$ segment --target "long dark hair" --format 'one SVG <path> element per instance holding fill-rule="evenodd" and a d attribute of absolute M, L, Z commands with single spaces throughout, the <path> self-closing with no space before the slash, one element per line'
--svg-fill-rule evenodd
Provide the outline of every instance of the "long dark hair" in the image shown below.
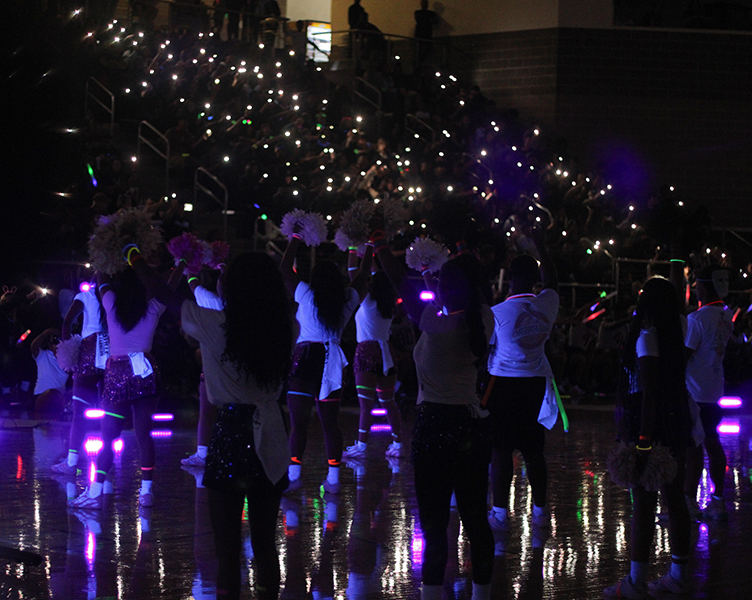
<path fill-rule="evenodd" d="M 148 292 L 136 273 L 134 269 L 126 269 L 114 275 L 111 281 L 112 290 L 115 294 L 114 311 L 114 317 L 126 333 L 135 328 L 147 314 L 148 306 Z"/>
<path fill-rule="evenodd" d="M 382 318 L 387 319 L 393 318 L 395 314 L 397 294 L 394 288 L 385 273 L 378 271 L 372 275 L 369 285 L 369 293 L 376 303 L 377 309 Z"/>
<path fill-rule="evenodd" d="M 482 283 L 480 263 L 476 257 L 470 254 L 462 254 L 445 263 L 441 269 L 439 279 L 439 293 L 444 305 L 451 310 L 464 310 L 464 317 L 470 331 L 469 343 L 472 353 L 481 360 L 488 352 L 488 342 L 481 314 L 481 306 L 484 302 L 482 291 Z"/>
<path fill-rule="evenodd" d="M 331 261 L 323 261 L 316 264 L 311 273 L 310 287 L 312 291 L 318 319 L 326 331 L 332 334 L 338 334 L 343 325 L 343 310 L 347 299 L 343 277 L 337 265 Z"/>
<path fill-rule="evenodd" d="M 239 255 L 230 265 L 222 281 L 222 293 L 225 306 L 225 350 L 221 358 L 235 364 L 239 371 L 254 379 L 257 385 L 264 390 L 271 391 L 282 385 L 290 368 L 293 339 L 293 329 L 287 295 L 281 275 L 274 261 L 266 254 L 255 252 Z"/>

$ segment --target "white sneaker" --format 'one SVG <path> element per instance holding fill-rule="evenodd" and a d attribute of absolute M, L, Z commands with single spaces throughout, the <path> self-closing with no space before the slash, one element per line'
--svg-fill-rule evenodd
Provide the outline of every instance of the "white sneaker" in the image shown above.
<path fill-rule="evenodd" d="M 387 457 L 401 458 L 405 455 L 405 451 L 404 444 L 397 446 L 397 442 L 391 442 L 388 447 L 385 453 Z"/>
<path fill-rule="evenodd" d="M 197 453 L 196 453 L 184 459 L 181 459 L 181 464 L 185 466 L 199 467 L 204 468 L 206 464 L 206 459 L 202 457 Z"/>
<path fill-rule="evenodd" d="M 367 446 L 360 446 L 357 441 L 354 445 L 349 446 L 344 450 L 342 454 L 343 458 L 363 458 L 366 454 Z"/>

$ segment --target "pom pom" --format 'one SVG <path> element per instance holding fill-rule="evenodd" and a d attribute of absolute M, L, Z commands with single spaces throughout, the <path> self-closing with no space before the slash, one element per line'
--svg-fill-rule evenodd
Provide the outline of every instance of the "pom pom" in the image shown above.
<path fill-rule="evenodd" d="M 230 246 L 227 242 L 221 241 L 215 241 L 210 244 L 210 250 L 208 259 L 205 264 L 211 268 L 218 269 L 221 264 L 226 263 L 229 256 Z"/>
<path fill-rule="evenodd" d="M 80 347 L 82 340 L 81 335 L 73 335 L 70 339 L 60 342 L 57 346 L 56 358 L 59 365 L 63 370 L 70 373 L 78 366 Z"/>
<path fill-rule="evenodd" d="M 622 442 L 607 458 L 607 467 L 614 482 L 621 487 L 632 488 L 638 485 L 649 491 L 657 491 L 676 477 L 677 469 L 677 464 L 669 449 L 658 444 L 648 453 L 647 462 L 641 472 L 638 466 L 638 451 L 633 444 Z"/>
<path fill-rule="evenodd" d="M 100 219 L 88 243 L 89 255 L 89 261 L 94 269 L 109 275 L 113 275 L 123 270 L 128 266 L 123 254 L 123 248 L 129 244 L 137 245 L 141 254 L 147 257 L 156 253 L 162 240 L 160 230 L 154 226 L 150 216 L 142 209 L 128 209 Z"/>
<path fill-rule="evenodd" d="M 647 464 L 640 477 L 640 483 L 647 491 L 657 491 L 663 486 L 670 482 L 676 477 L 677 471 L 677 464 L 675 459 L 671 454 L 668 448 L 659 445 L 655 445 L 649 456 Z"/>
<path fill-rule="evenodd" d="M 183 259 L 186 261 L 186 271 L 196 273 L 200 270 L 202 265 L 208 260 L 211 254 L 211 250 L 207 243 L 197 238 L 194 234 L 186 232 L 172 239 L 167 244 L 167 249 L 173 257 L 176 265 Z"/>
<path fill-rule="evenodd" d="M 432 273 L 438 272 L 449 257 L 449 251 L 445 246 L 428 238 L 424 238 L 416 237 L 412 244 L 406 251 L 406 263 L 410 268 L 420 272 L 427 270 Z"/>
<path fill-rule="evenodd" d="M 327 222 L 321 214 L 317 213 L 306 213 L 299 209 L 295 209 L 283 217 L 280 229 L 283 234 L 290 240 L 297 229 L 304 243 L 310 246 L 317 246 L 326 240 L 328 232 Z"/>
<path fill-rule="evenodd" d="M 379 208 L 383 216 L 383 230 L 387 241 L 391 240 L 395 237 L 404 229 L 406 221 L 404 208 L 401 200 L 391 199 L 380 201 L 377 207 L 377 211 Z"/>
<path fill-rule="evenodd" d="M 346 251 L 348 246 L 364 244 L 369 238 L 371 231 L 370 223 L 376 211 L 376 206 L 371 200 L 358 200 L 353 203 L 348 210 L 343 213 L 340 220 L 340 226 L 338 232 L 351 242 L 347 246 L 341 249 Z"/>

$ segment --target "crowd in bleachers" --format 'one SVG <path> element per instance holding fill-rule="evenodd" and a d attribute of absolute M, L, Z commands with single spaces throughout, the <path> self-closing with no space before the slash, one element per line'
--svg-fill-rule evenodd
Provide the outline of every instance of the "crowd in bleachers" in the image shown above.
<path fill-rule="evenodd" d="M 528 231 L 536 222 L 546 227 L 562 290 L 562 309 L 548 349 L 558 378 L 573 395 L 613 391 L 618 350 L 640 283 L 651 272 L 665 271 L 670 243 L 681 246 L 690 274 L 693 268 L 714 260 L 731 270 L 731 290 L 745 290 L 752 270 L 747 242 L 713 232 L 707 208 L 683 206 L 681 191 L 667 185 L 644 197 L 635 195 L 616 164 L 583 164 L 564 139 L 486 97 L 479 87 L 454 75 L 449 65 L 423 64 L 420 69 L 403 68 L 404 59 L 375 53 L 348 77 L 327 77 L 327 65 L 302 60 L 294 51 L 229 39 L 218 27 L 201 31 L 180 25 L 173 30 L 144 27 L 144 23 L 115 23 L 97 28 L 94 23 L 72 20 L 60 25 L 75 30 L 86 72 L 116 95 L 118 129 L 145 119 L 170 141 L 169 167 L 175 197 L 144 193 L 130 149 L 114 144 L 108 125 L 89 120 L 81 131 L 83 162 L 91 167 L 90 177 L 78 182 L 79 208 L 60 211 L 62 244 L 81 255 L 95 217 L 135 205 L 148 205 L 167 238 L 199 227 L 183 204 L 192 201 L 193 176 L 201 166 L 227 186 L 238 237 L 256 236 L 258 217 L 277 224 L 293 207 L 320 213 L 330 222 L 330 240 L 341 215 L 357 198 L 402 200 L 409 226 L 393 245 L 404 250 L 416 236 L 427 235 L 453 249 L 460 240 L 480 256 L 485 273 L 500 297 L 505 293 L 501 275 L 515 254 L 535 252 Z M 744 362 L 749 294 L 737 293 L 728 298 L 733 308 L 740 307 L 738 358 Z M 363 104 L 353 93 L 356 75 L 381 91 L 382 112 Z M 406 128 L 405 115 L 413 115 L 424 124 Z M 596 307 L 598 300 L 613 291 L 619 292 Z M 221 235 L 216 230 L 202 233 L 210 239 Z M 218 210 L 208 200 L 204 210 Z M 337 253 L 333 244 L 323 252 Z"/>

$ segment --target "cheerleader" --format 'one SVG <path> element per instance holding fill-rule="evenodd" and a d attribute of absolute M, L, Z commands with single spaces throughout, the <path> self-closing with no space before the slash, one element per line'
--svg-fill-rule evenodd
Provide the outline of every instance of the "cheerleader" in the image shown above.
<path fill-rule="evenodd" d="M 286 471 L 289 459 L 284 423 L 278 401 L 290 365 L 293 330 L 284 284 L 274 261 L 263 253 L 248 253 L 236 257 L 221 277 L 222 309 L 204 308 L 173 293 L 141 259 L 135 262 L 135 269 L 145 283 L 181 320 L 185 332 L 200 343 L 207 396 L 218 412 L 209 443 L 203 484 L 208 490 L 209 508 L 215 539 L 215 550 L 218 561 L 217 599 L 238 599 L 241 593 L 242 516 L 246 501 L 256 574 L 256 592 L 260 600 L 272 600 L 279 597 L 280 571 L 275 538 L 280 500 L 287 485 Z"/>
<path fill-rule="evenodd" d="M 59 350 L 60 355 L 67 346 L 78 346 L 78 358 L 70 367 L 73 373 L 73 413 L 69 435 L 69 445 L 67 457 L 51 468 L 53 472 L 65 475 L 76 475 L 81 449 L 86 432 L 85 409 L 99 407 L 99 393 L 103 380 L 109 345 L 103 313 L 95 285 L 86 285 L 75 297 L 64 319 L 62 327 L 62 343 Z M 72 336 L 73 325 L 83 315 L 82 328 L 80 338 Z M 61 365 L 68 370 L 68 365 Z"/>
<path fill-rule="evenodd" d="M 160 378 L 158 370 L 150 354 L 154 333 L 165 306 L 154 298 L 150 298 L 145 287 L 131 268 L 115 273 L 111 278 L 100 272 L 97 277 L 99 290 L 106 315 L 110 344 L 110 356 L 106 363 L 102 404 L 105 414 L 101 425 L 103 442 L 103 447 L 96 460 L 96 479 L 80 496 L 69 502 L 71 507 L 101 509 L 103 483 L 113 461 L 112 442 L 121 435 L 127 409 L 132 410 L 133 424 L 140 453 L 142 480 L 138 505 L 149 508 L 154 502 L 152 484 L 155 460 L 153 440 L 151 436 L 151 417 L 156 408 L 160 391 Z"/>
<path fill-rule="evenodd" d="M 367 248 L 359 271 L 347 288 L 336 264 L 329 261 L 320 262 L 312 270 L 310 283 L 302 282 L 292 266 L 302 238 L 295 232 L 281 260 L 280 268 L 285 285 L 298 304 L 296 316 L 301 330 L 293 354 L 293 365 L 290 373 L 287 400 L 291 424 L 289 441 L 291 458 L 288 474 L 290 481 L 288 492 L 300 488 L 302 484 L 300 476 L 302 459 L 305 450 L 311 409 L 315 404 L 324 433 L 329 468 L 326 480 L 322 484 L 325 492 L 336 494 L 340 492 L 339 473 L 343 447 L 343 440 L 338 421 L 342 381 L 342 371 L 348 363 L 340 346 L 340 340 L 346 324 L 365 296 L 367 276 L 371 272 L 372 248 Z"/>
<path fill-rule="evenodd" d="M 360 408 L 358 438 L 354 445 L 347 447 L 342 456 L 348 458 L 356 458 L 365 456 L 370 428 L 373 421 L 372 411 L 377 397 L 386 411 L 388 421 L 391 427 L 393 440 L 386 450 L 386 456 L 397 458 L 403 456 L 401 437 L 402 422 L 400 413 L 394 399 L 397 374 L 389 344 L 390 330 L 396 307 L 396 293 L 387 276 L 379 270 L 371 276 L 367 293 L 355 315 L 357 342 L 354 363 L 355 380 Z M 353 274 L 358 271 L 356 248 L 350 248 L 348 272 Z"/>

